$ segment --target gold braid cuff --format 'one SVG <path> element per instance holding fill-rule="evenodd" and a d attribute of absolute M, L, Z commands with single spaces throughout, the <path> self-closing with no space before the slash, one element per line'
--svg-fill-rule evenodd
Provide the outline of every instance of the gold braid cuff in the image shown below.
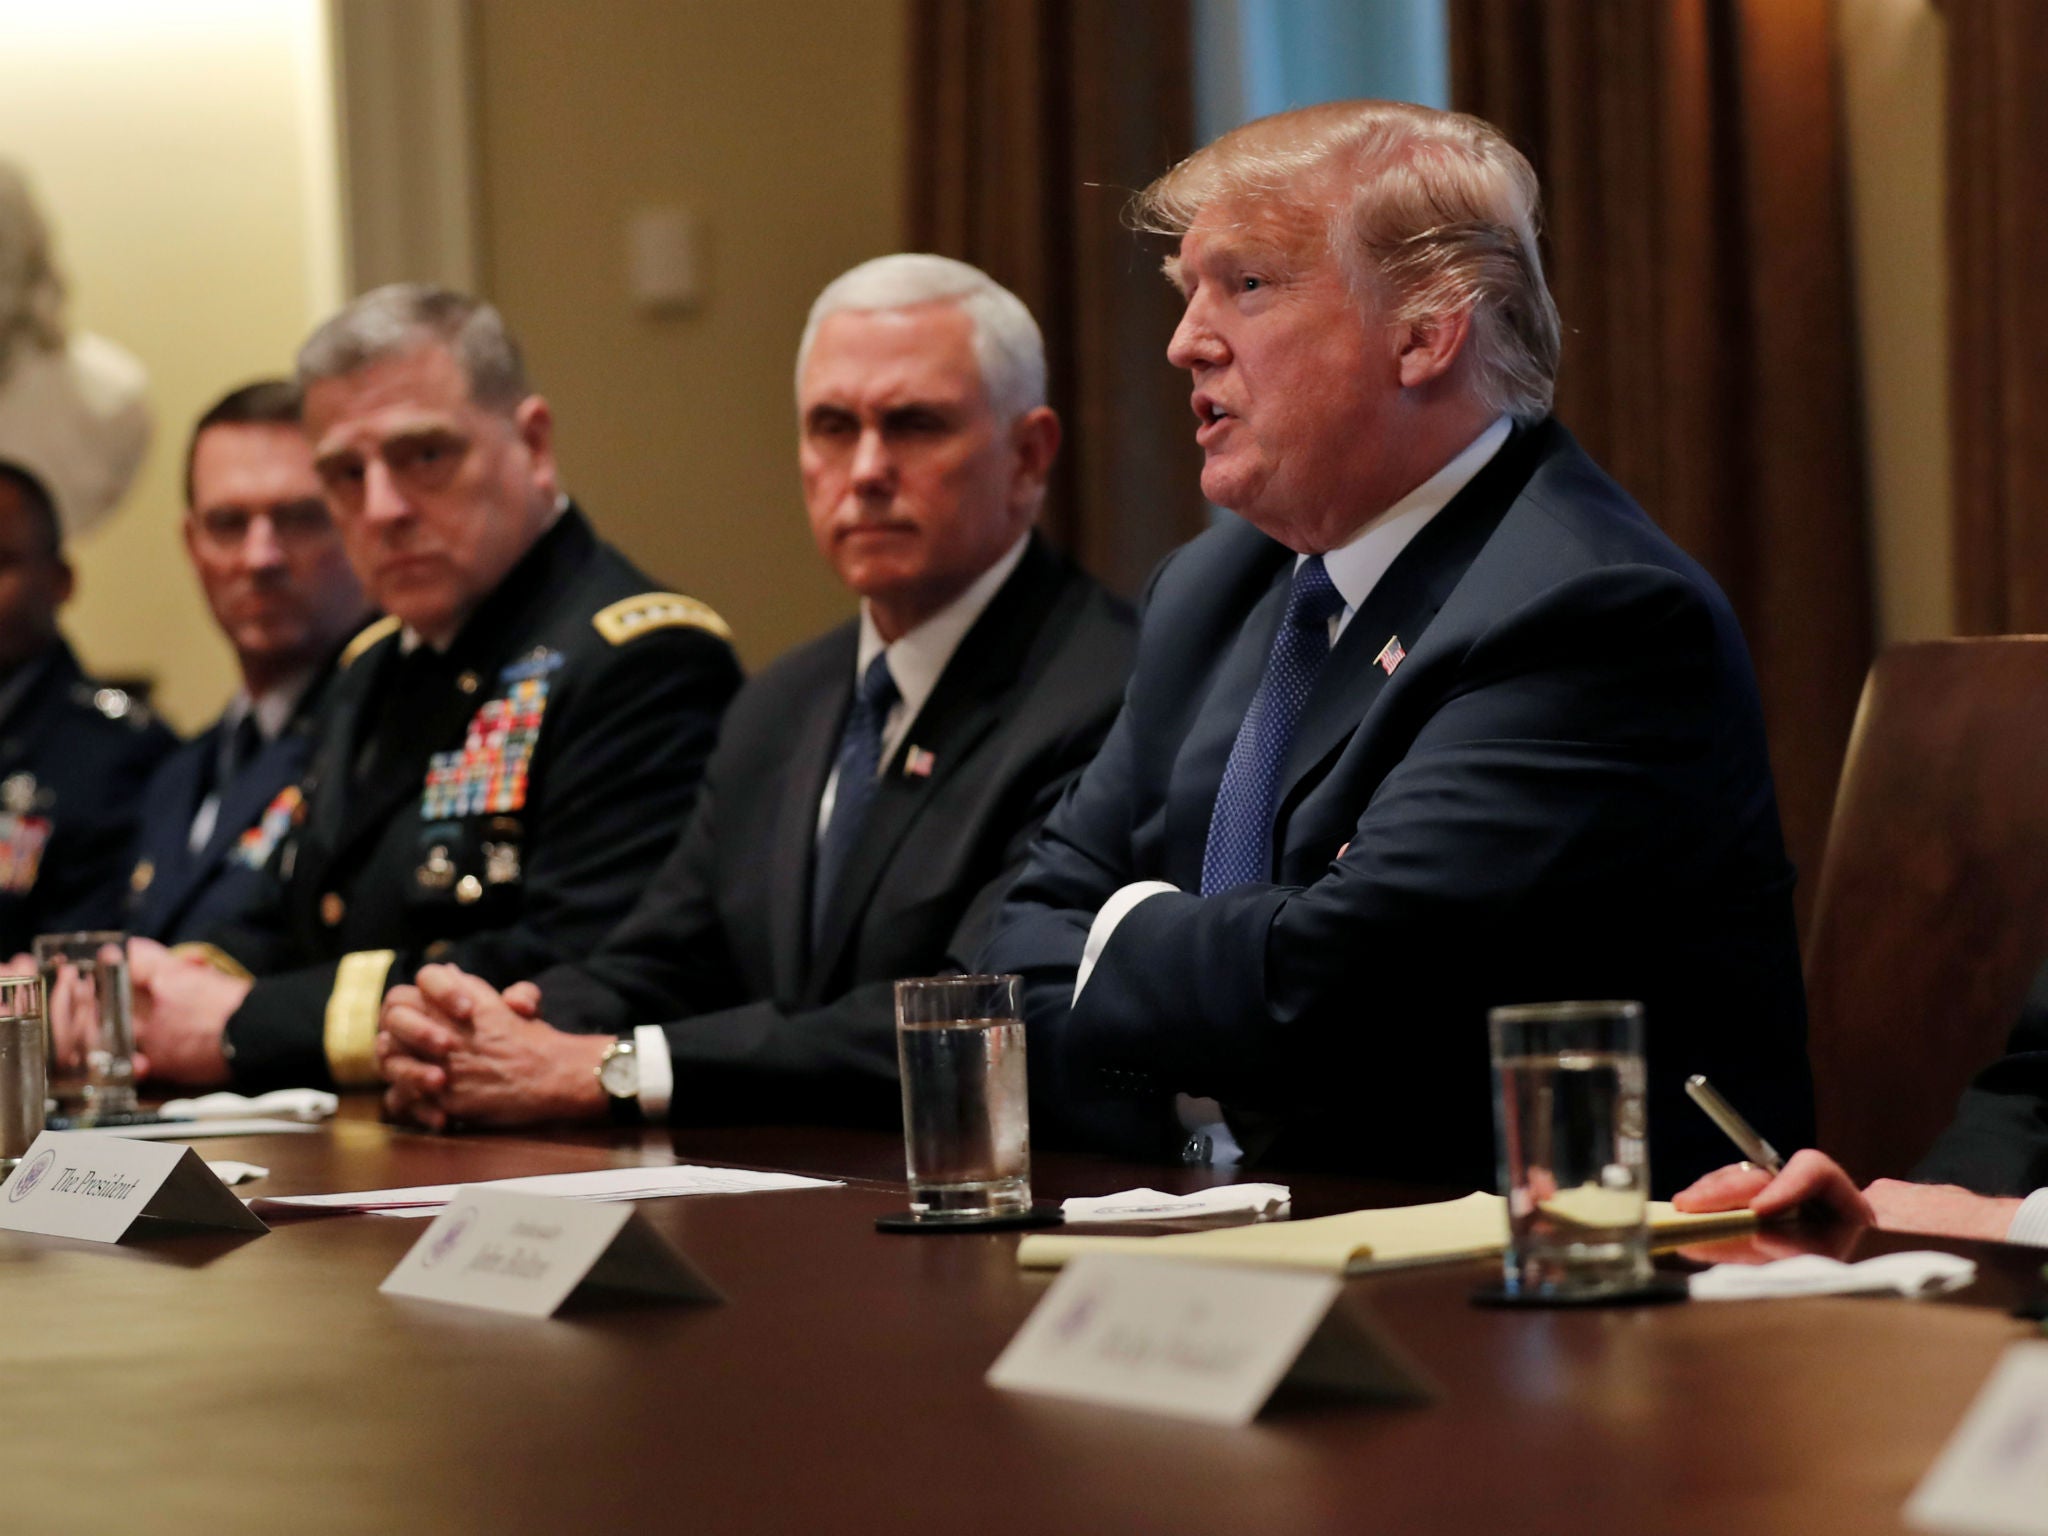
<path fill-rule="evenodd" d="M 375 1037 L 388 975 L 395 958 L 395 950 L 348 952 L 338 962 L 335 983 L 325 1007 L 324 1047 L 333 1081 L 340 1087 L 366 1086 L 378 1082 L 375 1054 Z"/>
<path fill-rule="evenodd" d="M 214 944 L 189 941 L 171 947 L 169 952 L 180 959 L 201 962 L 223 974 L 239 980 L 253 980 L 252 973 L 231 955 Z"/>

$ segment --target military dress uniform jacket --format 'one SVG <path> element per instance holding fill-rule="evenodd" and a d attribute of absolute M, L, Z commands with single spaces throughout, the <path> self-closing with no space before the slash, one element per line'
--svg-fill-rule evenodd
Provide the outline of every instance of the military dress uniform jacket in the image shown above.
<path fill-rule="evenodd" d="M 610 1033 L 663 1024 L 674 1071 L 672 1120 L 900 1125 L 892 982 L 962 967 L 977 948 L 1037 826 L 1095 751 L 1115 714 L 1135 638 L 1130 610 L 1036 539 L 965 636 L 883 770 L 813 944 L 808 933 L 819 807 L 853 691 L 859 627 L 849 623 L 783 657 L 748 684 L 734 704 L 682 840 L 628 921 L 589 958 L 540 976 L 544 1018 L 561 1028 Z"/>
<path fill-rule="evenodd" d="M 675 841 L 740 671 L 720 618 L 696 600 L 659 591 L 569 508 L 478 608 L 445 652 L 406 646 L 392 620 L 371 627 L 345 649 L 303 787 L 304 802 L 272 865 L 283 888 L 267 923 L 219 935 L 219 946 L 258 977 L 223 1037 L 237 1087 L 373 1082 L 375 1027 L 383 993 L 426 961 L 448 960 L 500 987 L 591 949 L 624 916 Z"/>
<path fill-rule="evenodd" d="M 122 690 L 104 687 L 85 677 L 68 645 L 59 639 L 45 656 L 25 665 L 37 669 L 0 722 L 0 959 L 24 952 L 38 933 L 120 927 L 129 854 L 142 791 L 156 765 L 176 748 L 178 739 L 143 706 Z"/>
<path fill-rule="evenodd" d="M 268 864 L 290 827 L 315 738 L 319 706 L 334 675 L 332 658 L 303 693 L 280 735 L 265 744 L 222 786 L 212 782 L 222 749 L 224 718 L 180 748 L 158 767 L 145 791 L 128 884 L 127 930 L 169 945 L 193 940 L 248 919 L 276 898 Z M 220 800 L 212 833 L 200 850 L 190 849 L 189 833 L 202 802 L 217 786 Z"/>

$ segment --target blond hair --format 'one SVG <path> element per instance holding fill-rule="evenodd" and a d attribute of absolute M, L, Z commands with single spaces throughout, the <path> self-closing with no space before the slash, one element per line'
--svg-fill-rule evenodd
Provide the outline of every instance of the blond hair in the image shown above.
<path fill-rule="evenodd" d="M 1544 277 L 1536 240 L 1540 195 L 1534 170 L 1497 129 L 1477 118 L 1398 102 L 1355 101 L 1327 104 L 1262 118 L 1229 132 L 1173 167 L 1136 197 L 1131 214 L 1139 228 L 1178 237 L 1213 203 L 1325 201 L 1329 244 L 1362 301 L 1382 303 L 1396 322 L 1412 324 L 1469 310 L 1471 388 L 1482 405 L 1528 423 L 1550 410 L 1560 347 L 1560 322 Z"/>

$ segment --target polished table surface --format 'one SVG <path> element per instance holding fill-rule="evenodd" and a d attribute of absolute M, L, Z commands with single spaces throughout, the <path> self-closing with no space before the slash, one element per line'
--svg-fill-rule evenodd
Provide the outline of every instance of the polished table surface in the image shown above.
<path fill-rule="evenodd" d="M 1218 1428 L 991 1390 L 981 1377 L 1048 1284 L 1014 1267 L 1015 1235 L 884 1236 L 871 1222 L 904 1203 L 899 1141 L 883 1135 L 812 1130 L 706 1130 L 541 1137 L 428 1137 L 389 1130 L 354 1107 L 318 1134 L 202 1141 L 205 1156 L 260 1162 L 273 1172 L 248 1195 L 351 1190 L 679 1160 L 781 1168 L 845 1179 L 833 1189 L 649 1201 L 640 1207 L 730 1298 L 722 1307 L 584 1302 L 540 1323 L 380 1295 L 375 1287 L 425 1227 L 422 1221 L 347 1215 L 293 1220 L 251 1239 L 178 1228 L 108 1246 L 0 1233 L 0 1330 L 9 1389 L 0 1454 L 0 1531 L 303 1532 L 1149 1531 L 1878 1532 L 1903 1529 L 1898 1512 L 2004 1348 L 2034 1332 L 2005 1309 L 2038 1288 L 2039 1253 L 1951 1243 L 1981 1260 L 1980 1283 L 1950 1302 L 1818 1299 L 1576 1311 L 1486 1312 L 1466 1300 L 1490 1265 L 1447 1265 L 1352 1280 L 1343 1303 L 1370 1313 L 1438 1382 L 1442 1399 L 1421 1409 L 1322 1399 L 1279 1406 L 1247 1428 Z M 1041 1156 L 1033 1177 L 1041 1198 L 1212 1182 L 1208 1173 Z M 1298 1216 L 1399 1201 L 1403 1193 L 1348 1179 L 1292 1178 Z M 1809 1233 L 1807 1245 L 1928 1246 L 1874 1234 Z"/>

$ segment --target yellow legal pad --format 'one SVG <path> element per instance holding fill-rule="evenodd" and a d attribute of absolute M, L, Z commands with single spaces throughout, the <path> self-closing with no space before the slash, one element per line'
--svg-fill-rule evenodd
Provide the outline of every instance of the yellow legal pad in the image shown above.
<path fill-rule="evenodd" d="M 1477 1192 L 1457 1200 L 1422 1205 L 1358 1211 L 1309 1220 L 1268 1222 L 1152 1237 L 1043 1233 L 1024 1236 L 1017 1253 L 1021 1268 L 1058 1268 L 1079 1254 L 1117 1252 L 1217 1261 L 1265 1264 L 1349 1276 L 1383 1268 L 1483 1257 L 1504 1250 L 1507 1234 L 1505 1201 L 1499 1196 Z M 1679 1213 L 1667 1202 L 1650 1202 L 1649 1212 L 1653 1241 L 1664 1243 L 1743 1230 L 1755 1225 L 1755 1216 L 1746 1210 L 1704 1214 Z M 1580 1195 L 1598 1195 L 1598 1191 L 1569 1191 L 1556 1202 L 1562 1207 Z"/>

